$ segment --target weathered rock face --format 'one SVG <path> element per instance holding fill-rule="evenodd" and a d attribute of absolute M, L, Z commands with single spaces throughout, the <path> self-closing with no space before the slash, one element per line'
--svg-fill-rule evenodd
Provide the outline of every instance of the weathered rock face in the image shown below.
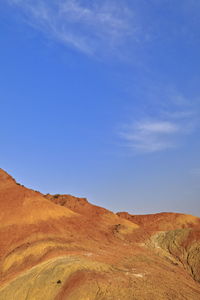
<path fill-rule="evenodd" d="M 0 168 L 0 300 L 47 300 L 51 299 L 90 300 L 107 300 L 174 299 L 200 300 L 200 218 L 179 214 L 167 213 L 142 216 L 135 216 L 124 213 L 115 214 L 105 209 L 93 205 L 83 198 L 77 198 L 70 195 L 45 195 L 28 189 L 16 183 L 14 179 Z"/>
<path fill-rule="evenodd" d="M 200 283 L 200 218 L 189 215 L 170 213 L 163 213 L 151 215 L 141 215 L 135 216 L 125 212 L 121 213 L 117 213 L 118 217 L 124 218 L 139 225 L 147 233 L 148 231 L 150 238 L 150 243 L 146 243 L 155 250 L 157 253 L 159 255 L 172 260 L 176 264 L 184 267 L 191 275 L 194 279 Z"/>

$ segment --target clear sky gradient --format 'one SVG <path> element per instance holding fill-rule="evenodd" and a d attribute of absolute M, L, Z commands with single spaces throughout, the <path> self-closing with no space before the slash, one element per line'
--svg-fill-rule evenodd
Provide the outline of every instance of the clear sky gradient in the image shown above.
<path fill-rule="evenodd" d="M 1 0 L 0 8 L 0 166 L 15 177 L 22 184 L 45 193 L 64 193 L 86 197 L 93 203 L 115 211 L 128 211 L 134 214 L 154 213 L 164 211 L 182 212 L 200 216 L 200 125 L 200 0 L 56 0 Z"/>

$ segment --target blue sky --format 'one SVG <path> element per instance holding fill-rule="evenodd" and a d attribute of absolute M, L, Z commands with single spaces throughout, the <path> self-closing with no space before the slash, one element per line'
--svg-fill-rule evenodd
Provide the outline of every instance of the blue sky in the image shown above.
<path fill-rule="evenodd" d="M 200 18 L 200 2 L 196 0 L 99 0 L 95 1 L 79 0 L 1 0 L 0 5 L 0 129 L 0 166 L 10 173 L 22 184 L 45 193 L 66 193 L 86 197 L 93 203 L 115 211 L 127 211 L 138 214 L 166 211 L 183 212 L 200 216 L 200 161 L 199 157 L 200 143 L 199 125 L 200 109 Z"/>

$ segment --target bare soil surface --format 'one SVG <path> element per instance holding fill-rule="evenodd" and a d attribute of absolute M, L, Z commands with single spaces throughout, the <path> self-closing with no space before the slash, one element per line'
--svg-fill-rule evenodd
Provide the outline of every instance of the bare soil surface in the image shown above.
<path fill-rule="evenodd" d="M 131 215 L 125 212 L 115 214 L 108 210 L 91 204 L 84 198 L 79 198 L 68 195 L 45 195 L 27 188 L 19 184 L 8 174 L 0 168 L 0 300 L 69 300 L 140 300 L 179 299 L 196 300 L 200 299 L 200 218 L 188 215 L 173 213 L 164 213 L 148 215 Z"/>

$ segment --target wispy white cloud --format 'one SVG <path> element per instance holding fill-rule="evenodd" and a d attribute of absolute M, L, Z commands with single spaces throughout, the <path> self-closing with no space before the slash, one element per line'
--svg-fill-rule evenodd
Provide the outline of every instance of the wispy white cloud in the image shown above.
<path fill-rule="evenodd" d="M 151 46 L 155 46 L 153 41 L 173 40 L 183 35 L 185 41 L 196 39 L 199 35 L 198 29 L 199 21 L 199 0 L 190 1 L 186 0 L 181 1 L 175 0 L 168 0 L 164 1 L 152 0 L 153 5 L 144 0 L 137 1 L 121 0 L 98 0 L 94 1 L 84 0 L 1 0 L 19 9 L 23 15 L 27 23 L 45 33 L 48 37 L 52 37 L 66 45 L 71 46 L 85 53 L 98 56 L 106 53 L 119 54 L 125 57 L 128 53 L 133 61 L 132 52 L 136 56 L 138 51 L 141 56 L 144 49 L 143 45 L 147 43 Z M 155 6 L 158 12 L 160 7 L 170 13 L 171 19 L 160 14 L 155 15 Z M 185 18 L 185 22 L 176 22 L 177 18 L 173 18 L 175 12 L 179 16 Z"/>
<path fill-rule="evenodd" d="M 180 129 L 174 124 L 169 122 L 163 121 L 157 122 L 153 121 L 155 122 L 143 122 L 138 124 L 138 126 L 137 126 L 139 131 L 149 134 L 170 134 L 178 131 Z"/>
<path fill-rule="evenodd" d="M 176 124 L 168 121 L 156 120 L 142 120 L 132 124 L 128 126 L 120 133 L 121 137 L 125 140 L 127 145 L 133 150 L 138 152 L 154 152 L 164 150 L 170 148 L 175 147 L 175 142 L 172 138 L 181 132 L 181 128 Z"/>
<path fill-rule="evenodd" d="M 98 55 L 106 49 L 108 51 L 118 47 L 130 34 L 133 34 L 136 29 L 132 21 L 132 12 L 125 4 L 120 1 L 116 2 L 112 0 L 93 1 L 73 0 L 59 0 L 55 1 L 51 0 L 3 0 L 11 5 L 15 6 L 22 12 L 25 19 L 28 24 L 40 30 L 46 34 L 69 46 L 70 46 L 88 54 Z"/>
<path fill-rule="evenodd" d="M 135 121 L 124 124 L 119 131 L 119 134 L 125 145 L 130 148 L 132 152 L 146 153 L 162 151 L 168 149 L 177 147 L 181 145 L 184 138 L 189 135 L 198 127 L 199 113 L 197 109 L 195 111 L 195 103 L 194 99 L 190 100 L 177 93 L 168 95 L 168 101 L 155 101 L 153 105 L 151 102 L 151 107 L 148 107 L 146 113 L 143 111 L 139 114 L 143 115 Z"/>

